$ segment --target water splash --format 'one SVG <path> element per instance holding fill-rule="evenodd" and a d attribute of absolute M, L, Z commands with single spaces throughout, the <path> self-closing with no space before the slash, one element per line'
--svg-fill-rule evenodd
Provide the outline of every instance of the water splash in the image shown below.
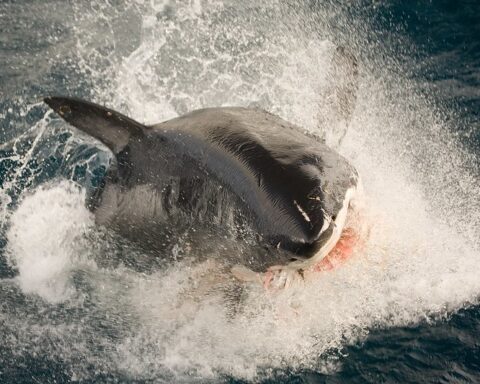
<path fill-rule="evenodd" d="M 72 287 L 69 283 L 70 272 L 81 265 L 82 251 L 78 246 L 79 238 L 86 229 L 93 225 L 92 214 L 84 207 L 85 193 L 80 193 L 74 185 L 63 182 L 48 190 L 42 187 L 31 196 L 25 198 L 10 219 L 10 227 L 7 233 L 7 237 L 9 241 L 8 252 L 10 256 L 10 262 L 18 271 L 17 280 L 22 290 L 27 294 L 34 293 L 51 302 L 60 302 L 66 300 L 72 293 Z"/>
<path fill-rule="evenodd" d="M 257 380 L 279 369 L 310 369 L 327 372 L 341 368 L 339 353 L 344 345 L 363 339 L 369 330 L 433 320 L 479 300 L 480 286 L 475 272 L 479 267 L 479 187 L 474 155 L 461 148 L 449 131 L 441 106 L 435 106 L 417 92 L 417 84 L 401 75 L 403 68 L 378 42 L 368 43 L 368 33 L 349 17 L 349 10 L 329 4 L 315 12 L 306 5 L 285 5 L 273 1 L 262 4 L 205 2 L 119 2 L 118 8 L 78 4 L 74 8 L 74 34 L 80 79 L 89 75 L 92 99 L 103 101 L 141 121 L 153 123 L 196 108 L 223 105 L 260 106 L 335 142 L 337 131 L 318 126 L 319 115 L 329 114 L 321 98 L 332 79 L 327 76 L 333 41 L 347 41 L 362 62 L 359 96 L 353 120 L 338 149 L 356 165 L 362 176 L 367 201 L 365 219 L 371 226 L 367 248 L 344 267 L 324 275 L 305 288 L 270 296 L 253 287 L 243 289 L 234 306 L 225 294 L 225 287 L 201 296 L 195 295 L 201 277 L 208 273 L 208 267 L 183 264 L 146 275 L 120 265 L 99 267 L 101 259 L 115 258 L 116 248 L 100 235 L 78 243 L 92 219 L 82 206 L 83 193 L 64 184 L 26 197 L 9 222 L 8 242 L 12 262 L 20 270 L 16 281 L 24 294 L 43 297 L 42 310 L 47 314 L 43 323 L 27 322 L 7 311 L 9 322 L 31 332 L 14 333 L 26 351 L 36 338 L 60 324 L 53 342 L 40 350 L 49 356 L 64 356 L 76 379 L 92 377 L 87 365 L 133 378 L 161 381 L 223 378 L 227 376 Z M 59 302 L 72 312 L 58 313 L 54 303 Z M 98 338 L 98 345 L 81 342 Z M 86 359 L 86 364 L 78 363 L 78 355 Z"/>

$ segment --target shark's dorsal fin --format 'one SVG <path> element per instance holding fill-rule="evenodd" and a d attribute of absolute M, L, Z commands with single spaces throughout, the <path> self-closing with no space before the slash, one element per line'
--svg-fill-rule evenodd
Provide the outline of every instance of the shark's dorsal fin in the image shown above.
<path fill-rule="evenodd" d="M 147 127 L 115 111 L 96 104 L 79 99 L 63 97 L 48 97 L 43 100 L 57 113 L 70 124 L 91 136 L 99 140 L 109 148 L 114 154 L 118 154 L 128 143 L 132 136 L 142 136 Z"/>

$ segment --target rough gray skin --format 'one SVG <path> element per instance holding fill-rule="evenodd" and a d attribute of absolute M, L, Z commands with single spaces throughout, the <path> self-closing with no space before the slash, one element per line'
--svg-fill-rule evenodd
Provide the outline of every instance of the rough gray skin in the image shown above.
<path fill-rule="evenodd" d="M 221 244 L 221 239 L 228 238 L 253 247 L 249 252 L 229 254 L 230 263 L 243 264 L 254 270 L 263 270 L 269 266 L 312 257 L 332 236 L 336 216 L 344 205 L 348 189 L 356 186 L 358 179 L 355 169 L 341 156 L 315 137 L 278 117 L 261 110 L 241 108 L 215 108 L 199 110 L 153 126 L 145 126 L 117 112 L 92 103 L 73 98 L 53 97 L 44 101 L 71 124 L 104 143 L 115 156 L 102 187 L 92 196 L 89 206 L 95 213 L 97 223 L 112 228 L 122 235 L 153 251 L 163 258 L 167 258 L 173 246 L 181 242 L 195 248 L 205 244 Z M 355 82 L 346 81 L 336 96 L 342 101 L 341 116 L 347 119 L 352 110 Z M 356 72 L 356 65 L 350 65 L 350 70 Z"/>

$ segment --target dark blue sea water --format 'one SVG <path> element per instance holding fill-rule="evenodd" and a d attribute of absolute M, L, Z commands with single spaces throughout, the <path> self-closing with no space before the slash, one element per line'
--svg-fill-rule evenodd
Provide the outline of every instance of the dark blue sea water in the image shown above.
<path fill-rule="evenodd" d="M 0 383 L 187 382 L 390 383 L 478 383 L 480 376 L 480 1 L 366 1 L 230 2 L 194 0 L 2 1 L 0 7 Z M 80 96 L 107 105 L 146 123 L 158 122 L 200 107 L 225 105 L 260 106 L 321 135 L 355 164 L 363 178 L 369 235 L 366 249 L 341 268 L 323 277 L 305 289 L 271 296 L 255 289 L 245 290 L 242 309 L 233 310 L 223 294 L 198 295 L 195 280 L 205 272 L 180 263 L 162 271 L 137 271 L 128 260 L 145 257 L 139 250 L 94 225 L 92 215 L 84 208 L 85 194 L 99 184 L 110 159 L 107 151 L 92 139 L 78 133 L 48 111 L 41 99 L 46 95 Z M 319 124 L 330 116 L 329 104 L 322 97 L 334 79 L 328 76 L 328 60 L 335 45 L 347 46 L 359 61 L 360 77 L 357 106 L 344 138 L 340 126 Z M 184 246 L 179 238 L 178 251 Z"/>

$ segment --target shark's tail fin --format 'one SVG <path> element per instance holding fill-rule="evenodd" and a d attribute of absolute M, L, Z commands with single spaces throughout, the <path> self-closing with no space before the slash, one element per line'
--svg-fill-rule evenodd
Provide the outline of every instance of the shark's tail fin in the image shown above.
<path fill-rule="evenodd" d="M 115 111 L 93 103 L 74 98 L 58 97 L 48 97 L 43 100 L 57 113 L 70 124 L 97 139 L 107 146 L 114 154 L 118 154 L 127 144 L 132 137 L 141 137 L 147 127 Z"/>
<path fill-rule="evenodd" d="M 357 98 L 358 82 L 358 64 L 355 56 L 345 48 L 340 46 L 336 48 L 333 57 L 332 68 L 334 80 L 334 94 L 338 107 L 339 117 L 348 123 L 350 122 Z"/>
<path fill-rule="evenodd" d="M 332 58 L 329 76 L 329 85 L 325 93 L 324 102 L 319 111 L 319 129 L 325 133 L 325 138 L 328 144 L 334 147 L 338 146 L 341 142 L 346 133 L 354 111 L 357 98 L 358 82 L 358 65 L 357 60 L 353 54 L 344 47 L 340 46 L 335 48 Z"/>

